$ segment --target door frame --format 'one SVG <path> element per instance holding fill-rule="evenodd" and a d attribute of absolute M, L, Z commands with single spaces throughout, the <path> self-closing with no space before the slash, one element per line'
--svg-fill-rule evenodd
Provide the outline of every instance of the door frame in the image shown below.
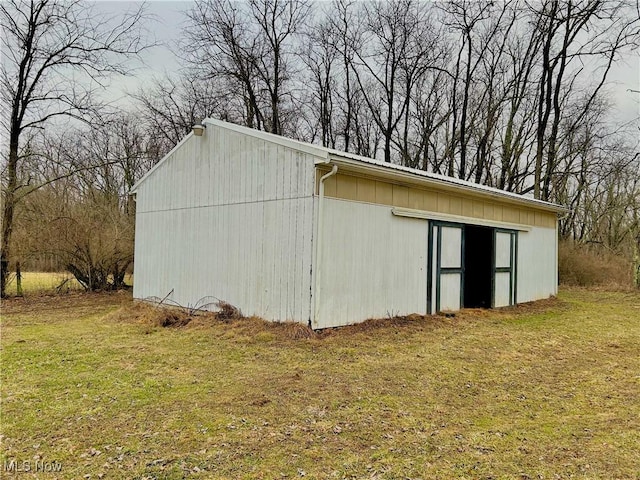
<path fill-rule="evenodd" d="M 465 254 L 465 226 L 474 224 L 457 222 L 434 220 L 428 220 L 428 227 L 427 298 L 427 314 L 437 314 L 440 310 L 440 289 L 441 277 L 442 273 L 460 274 L 460 309 L 464 308 L 464 280 L 466 259 Z M 510 273 L 509 298 L 509 306 L 517 304 L 517 283 L 518 245 L 518 230 L 487 226 L 492 229 L 493 245 L 491 263 L 491 308 L 495 308 L 495 293 L 496 273 Z M 461 263 L 460 267 L 441 267 L 442 233 L 442 227 L 460 228 L 461 232 L 461 249 L 460 253 Z M 496 233 L 510 234 L 510 267 L 496 267 Z M 437 244 L 434 252 L 434 229 L 437 235 Z M 435 274 L 435 293 L 433 283 Z"/>
<path fill-rule="evenodd" d="M 494 227 L 492 227 L 493 231 L 492 267 L 491 284 L 491 308 L 495 308 L 495 301 L 496 273 L 510 273 L 509 288 L 509 302 L 508 306 L 512 306 L 517 304 L 517 276 L 518 242 L 518 231 L 516 230 Z M 496 238 L 498 233 L 510 234 L 510 263 L 509 267 L 496 267 Z"/>
<path fill-rule="evenodd" d="M 429 220 L 428 223 L 428 251 L 427 286 L 428 291 L 427 300 L 427 310 L 431 315 L 440 312 L 440 296 L 441 274 L 460 274 L 460 308 L 463 308 L 464 302 L 464 271 L 465 263 L 464 259 L 465 235 L 464 223 L 433 220 Z M 457 228 L 461 230 L 460 261 L 460 267 L 441 267 L 442 237 L 442 227 Z M 433 283 L 434 267 L 435 269 L 436 282 L 435 289 L 435 307 L 434 309 L 433 292 L 434 287 Z M 437 233 L 437 248 L 435 253 L 433 248 L 434 242 L 434 226 Z M 436 255 L 434 263 L 434 254 Z"/>

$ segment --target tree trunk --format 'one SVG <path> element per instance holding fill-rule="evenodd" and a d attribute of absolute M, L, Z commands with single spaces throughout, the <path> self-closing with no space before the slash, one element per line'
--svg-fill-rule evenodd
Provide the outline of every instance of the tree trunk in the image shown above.
<path fill-rule="evenodd" d="M 463 96 L 463 102 L 460 123 L 460 159 L 459 178 L 465 180 L 467 179 L 466 163 L 467 139 L 467 124 L 468 106 L 471 77 L 472 44 L 472 41 L 469 28 L 467 31 L 466 35 L 467 51 L 467 62 L 465 76 L 465 82 Z"/>
<path fill-rule="evenodd" d="M 8 279 L 10 252 L 10 246 L 13 228 L 13 224 L 15 203 L 15 193 L 17 185 L 18 142 L 17 130 L 13 127 L 10 136 L 10 145 L 9 158 L 7 166 L 7 183 L 4 195 L 2 225 L 2 237 L 0 257 L 0 294 L 2 298 L 6 297 L 6 288 Z"/>

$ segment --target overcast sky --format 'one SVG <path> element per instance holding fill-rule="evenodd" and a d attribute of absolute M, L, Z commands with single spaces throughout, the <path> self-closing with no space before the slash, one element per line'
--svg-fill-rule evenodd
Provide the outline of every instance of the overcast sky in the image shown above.
<path fill-rule="evenodd" d="M 173 54 L 172 50 L 180 37 L 183 25 L 187 18 L 185 12 L 194 3 L 189 1 L 163 0 L 157 0 L 147 3 L 146 11 L 152 17 L 145 23 L 151 40 L 157 42 L 158 46 L 149 49 L 142 54 L 142 62 L 135 62 L 135 70 L 131 76 L 117 79 L 109 90 L 109 96 L 125 103 L 130 101 L 127 97 L 127 93 L 134 93 L 148 86 L 153 79 L 162 77 L 166 75 L 179 73 L 180 67 L 179 59 Z M 138 4 L 131 1 L 114 1 L 96 2 L 99 8 L 109 12 L 124 11 Z"/>
<path fill-rule="evenodd" d="M 162 0 L 156 0 L 147 4 L 148 12 L 155 18 L 146 25 L 150 32 L 161 45 L 146 52 L 143 57 L 144 66 L 140 66 L 134 75 L 128 78 L 119 80 L 110 91 L 109 95 L 113 98 L 118 97 L 120 102 L 127 103 L 126 93 L 144 89 L 154 77 L 161 77 L 168 73 L 178 73 L 180 66 L 179 61 L 169 48 L 180 38 L 182 27 L 187 18 L 185 12 L 194 3 L 190 1 Z M 640 122 L 640 62 L 640 50 L 620 59 L 610 73 L 608 90 L 614 104 L 612 113 L 616 122 Z M 99 7 L 114 12 L 119 9 L 125 9 L 133 4 L 127 1 L 99 2 Z"/>

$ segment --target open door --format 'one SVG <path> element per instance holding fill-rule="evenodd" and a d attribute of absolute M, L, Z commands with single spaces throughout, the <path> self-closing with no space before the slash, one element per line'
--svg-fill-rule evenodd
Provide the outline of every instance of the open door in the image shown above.
<path fill-rule="evenodd" d="M 517 277 L 516 273 L 517 245 L 517 232 L 512 230 L 494 229 L 494 238 L 493 285 L 493 296 L 492 307 L 499 307 L 513 305 L 516 303 L 517 290 L 516 289 Z"/>
<path fill-rule="evenodd" d="M 490 308 L 493 301 L 492 287 L 493 283 L 494 241 L 494 228 L 486 226 L 464 224 L 464 285 L 463 308 Z"/>
<path fill-rule="evenodd" d="M 447 310 L 459 310 L 463 303 L 463 291 L 464 269 L 463 259 L 464 243 L 464 228 L 461 224 L 438 222 L 430 222 L 429 239 L 431 256 L 429 278 L 429 302 L 428 309 L 431 314 Z"/>

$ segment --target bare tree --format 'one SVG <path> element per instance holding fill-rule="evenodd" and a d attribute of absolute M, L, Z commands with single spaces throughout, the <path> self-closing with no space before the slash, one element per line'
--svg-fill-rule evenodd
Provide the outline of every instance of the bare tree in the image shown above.
<path fill-rule="evenodd" d="M 391 162 L 393 136 L 396 128 L 405 117 L 415 85 L 419 78 L 429 66 L 434 48 L 434 31 L 428 20 L 427 7 L 423 4 L 409 0 L 396 2 L 364 4 L 363 11 L 364 21 L 359 32 L 355 32 L 350 42 L 352 52 L 350 65 L 357 80 L 362 96 L 383 136 L 384 161 Z"/>
<path fill-rule="evenodd" d="M 337 82 L 336 78 L 340 72 L 338 64 L 340 55 L 337 45 L 338 40 L 334 29 L 328 20 L 323 20 L 312 26 L 300 55 L 310 74 L 310 82 L 313 87 L 309 89 L 311 94 L 311 105 L 311 111 L 312 123 L 316 124 L 310 139 L 313 143 L 317 135 L 314 130 L 320 128 L 320 137 L 322 145 L 336 148 L 336 138 L 334 114 L 334 99 Z"/>
<path fill-rule="evenodd" d="M 512 191 L 522 191 L 524 182 L 529 175 L 531 169 L 527 165 L 526 158 L 534 134 L 535 126 L 530 112 L 535 110 L 536 102 L 535 90 L 532 86 L 536 79 L 535 65 L 540 51 L 541 35 L 537 29 L 530 29 L 525 36 L 513 35 L 511 39 L 506 46 L 505 54 L 508 67 L 503 76 L 506 103 L 504 107 L 499 130 L 499 145 L 500 153 L 494 185 L 501 189 Z"/>
<path fill-rule="evenodd" d="M 216 115 L 226 120 L 241 123 L 244 116 L 243 107 L 235 104 L 228 99 L 229 95 L 224 93 L 220 87 L 211 81 L 205 81 L 183 75 L 178 78 L 168 76 L 163 79 L 155 81 L 152 85 L 140 90 L 131 96 L 138 102 L 140 109 L 138 117 L 155 136 L 158 140 L 160 156 L 164 155 L 186 135 L 190 132 L 194 124 L 210 116 Z"/>
<path fill-rule="evenodd" d="M 459 143 L 460 149 L 458 175 L 462 179 L 467 179 L 468 110 L 472 79 L 480 60 L 483 56 L 483 51 L 486 46 L 482 46 L 479 54 L 474 58 L 474 34 L 478 24 L 489 18 L 494 6 L 493 2 L 475 2 L 467 0 L 454 0 L 444 3 L 442 7 L 448 15 L 450 26 L 460 32 L 459 48 L 454 70 L 452 92 L 452 118 L 451 139 L 452 145 L 449 151 L 449 165 L 448 174 L 454 176 L 454 162 L 456 150 L 455 146 Z M 462 106 L 458 105 L 457 99 L 458 93 L 458 85 L 462 81 Z M 505 12 L 508 3 L 505 3 L 502 12 Z M 492 33 L 487 37 L 492 38 Z"/>
<path fill-rule="evenodd" d="M 446 98 L 448 89 L 441 87 L 447 85 L 450 79 L 449 74 L 442 69 L 425 72 L 416 83 L 414 96 L 412 95 L 414 128 L 413 132 L 414 144 L 413 161 L 407 166 L 429 170 L 439 174 L 444 174 L 445 170 L 443 166 L 446 137 L 440 133 L 444 125 L 448 122 L 450 114 Z"/>
<path fill-rule="evenodd" d="M 331 7 L 331 14 L 328 19 L 331 30 L 334 34 L 334 48 L 339 52 L 341 63 L 341 70 L 343 74 L 342 88 L 335 93 L 339 101 L 336 107 L 341 113 L 341 123 L 339 130 L 343 140 L 343 149 L 350 152 L 352 148 L 352 133 L 354 121 L 354 104 L 356 87 L 351 68 L 353 60 L 353 50 L 350 45 L 350 41 L 353 37 L 352 31 L 358 30 L 357 18 L 353 6 L 353 2 L 348 0 L 333 0 Z"/>
<path fill-rule="evenodd" d="M 293 94 L 291 86 L 295 70 L 293 41 L 302 29 L 309 11 L 309 6 L 305 0 L 283 1 L 251 0 L 243 4 L 238 4 L 229 0 L 209 0 L 197 3 L 189 13 L 190 23 L 186 30 L 187 43 L 195 48 L 189 48 L 193 53 L 186 59 L 195 75 L 201 78 L 211 80 L 215 79 L 228 85 L 227 94 L 238 95 L 245 108 L 244 123 L 250 127 L 281 134 L 284 128 L 283 123 L 286 119 L 285 104 L 290 101 Z"/>
<path fill-rule="evenodd" d="M 541 75 L 538 85 L 537 133 L 534 190 L 535 198 L 550 199 L 552 182 L 556 172 L 560 124 L 565 117 L 565 106 L 575 91 L 582 87 L 583 107 L 574 116 L 574 123 L 578 124 L 589 111 L 605 83 L 612 65 L 624 48 L 640 41 L 638 37 L 638 26 L 640 19 L 627 13 L 629 5 L 625 1 L 613 0 L 591 0 L 587 2 L 577 2 L 573 0 L 545 0 L 539 8 L 534 8 L 532 12 L 538 29 L 543 32 L 543 41 L 541 63 Z M 590 69 L 590 79 L 581 81 L 586 74 L 583 65 L 595 56 L 605 63 L 596 76 L 594 68 Z"/>
<path fill-rule="evenodd" d="M 144 14 L 142 7 L 121 16 L 105 17 L 95 12 L 95 5 L 77 0 L 69 3 L 59 0 L 9 0 L 0 4 L 0 23 L 3 33 L 3 51 L 7 52 L 0 67 L 0 83 L 2 87 L 2 99 L 9 111 L 8 119 L 3 123 L 9 138 L 6 168 L 3 177 L 3 207 L 2 242 L 0 260 L 0 293 L 5 296 L 14 215 L 17 195 L 24 186 L 19 184 L 18 171 L 23 154 L 21 141 L 30 129 L 42 127 L 57 117 L 69 117 L 85 120 L 96 115 L 102 106 L 95 96 L 96 90 L 102 87 L 112 74 L 125 74 L 128 70 L 126 60 L 144 49 L 138 25 Z"/>
<path fill-rule="evenodd" d="M 124 288 L 124 276 L 133 259 L 133 242 L 135 203 L 128 193 L 132 185 L 158 160 L 157 137 L 132 116 L 121 114 L 102 124 L 100 129 L 85 127 L 44 133 L 33 139 L 34 154 L 22 162 L 23 172 L 30 178 L 30 187 L 23 189 L 20 207 L 16 221 L 17 249 L 26 265 L 52 265 L 70 271 L 87 290 Z"/>

